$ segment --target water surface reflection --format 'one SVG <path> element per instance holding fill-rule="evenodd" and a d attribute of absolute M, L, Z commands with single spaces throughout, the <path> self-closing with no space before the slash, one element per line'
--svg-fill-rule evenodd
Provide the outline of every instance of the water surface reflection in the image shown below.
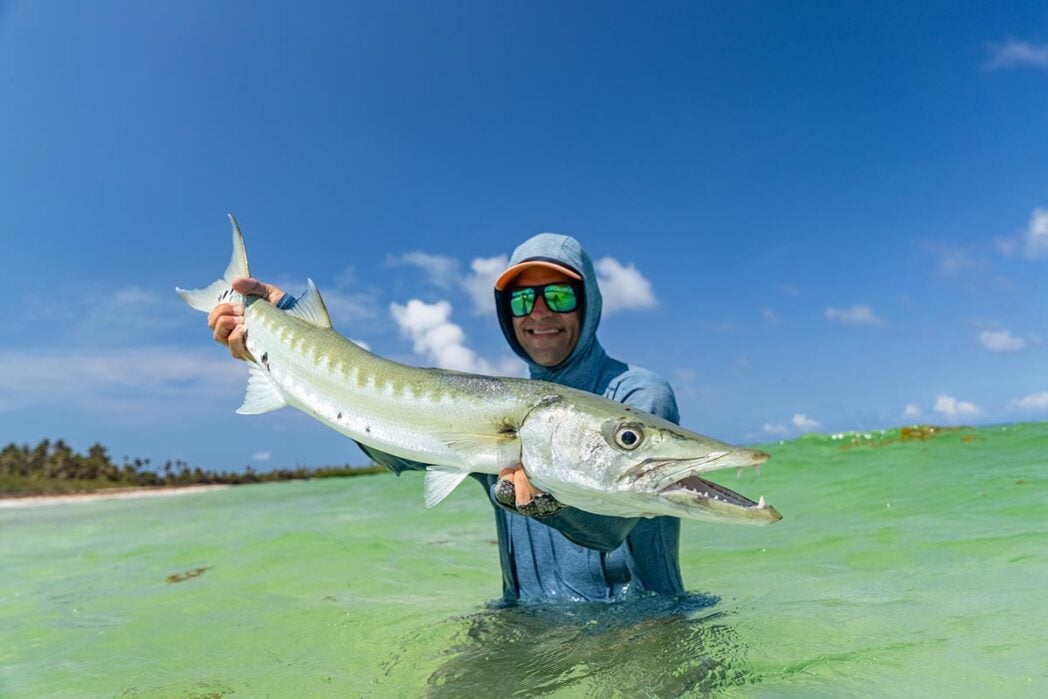
<path fill-rule="evenodd" d="M 582 604 L 514 607 L 488 610 L 466 618 L 460 640 L 443 653 L 448 657 L 429 678 L 426 697 L 474 696 L 538 696 L 559 693 L 601 696 L 661 697 L 702 696 L 715 690 L 745 683 L 743 651 L 731 626 L 727 625 L 724 613 L 715 609 L 718 598 L 696 594 L 673 599 L 655 595 L 616 604 Z"/>

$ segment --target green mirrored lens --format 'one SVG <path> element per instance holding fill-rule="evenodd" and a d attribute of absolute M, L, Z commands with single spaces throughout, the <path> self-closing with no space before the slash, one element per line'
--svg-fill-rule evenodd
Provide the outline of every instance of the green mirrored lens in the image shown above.
<path fill-rule="evenodd" d="M 577 303 L 577 299 L 573 286 L 566 284 L 550 284 L 545 286 L 543 293 L 545 301 L 550 310 L 560 313 L 565 313 L 575 310 Z"/>
<path fill-rule="evenodd" d="M 524 317 L 531 313 L 534 307 L 536 295 L 534 288 L 524 288 L 511 291 L 510 297 L 510 309 L 512 314 L 516 317 Z"/>

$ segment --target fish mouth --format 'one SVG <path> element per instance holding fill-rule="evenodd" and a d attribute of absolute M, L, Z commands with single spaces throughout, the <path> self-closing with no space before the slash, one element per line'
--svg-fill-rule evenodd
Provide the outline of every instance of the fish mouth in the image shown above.
<path fill-rule="evenodd" d="M 676 481 L 660 491 L 660 495 L 685 491 L 689 494 L 695 495 L 708 500 L 719 501 L 732 505 L 745 508 L 758 507 L 768 507 L 763 502 L 763 496 L 760 502 L 756 502 L 736 492 L 695 475 L 691 475 Z"/>
<path fill-rule="evenodd" d="M 782 519 L 781 515 L 761 497 L 756 502 L 730 489 L 697 475 L 702 472 L 734 467 L 740 471 L 746 467 L 757 467 L 770 457 L 767 453 L 754 449 L 729 449 L 713 452 L 698 458 L 670 459 L 646 459 L 629 472 L 629 476 L 636 485 L 644 484 L 659 497 L 690 513 L 693 518 L 730 522 L 766 524 Z"/>
<path fill-rule="evenodd" d="M 748 521 L 755 524 L 765 524 L 781 520 L 782 516 L 770 505 L 766 503 L 763 496 L 756 502 L 730 489 L 696 475 L 690 475 L 673 482 L 659 491 L 658 495 L 690 508 L 696 506 L 708 512 L 708 516 L 715 520 L 728 521 Z"/>

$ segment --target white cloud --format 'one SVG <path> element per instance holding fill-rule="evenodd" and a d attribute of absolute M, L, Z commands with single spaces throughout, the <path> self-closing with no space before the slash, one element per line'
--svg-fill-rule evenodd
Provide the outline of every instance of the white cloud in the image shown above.
<path fill-rule="evenodd" d="M 821 425 L 819 422 L 802 414 L 795 414 L 792 418 L 792 423 L 800 432 L 809 432 L 818 429 Z"/>
<path fill-rule="evenodd" d="M 1036 208 L 1033 213 L 1027 228 L 1023 235 L 1025 254 L 1029 258 L 1048 256 L 1048 209 Z"/>
<path fill-rule="evenodd" d="M 1026 348 L 1027 344 L 1025 340 L 1019 337 L 1014 336 L 1006 329 L 997 329 L 995 330 L 985 330 L 979 333 L 978 338 L 979 344 L 984 348 L 993 352 L 1003 353 L 1020 351 Z"/>
<path fill-rule="evenodd" d="M 826 317 L 831 321 L 851 325 L 883 325 L 883 321 L 877 316 L 870 306 L 864 305 L 854 305 L 847 309 L 840 309 L 833 307 L 828 307 L 825 312 Z"/>
<path fill-rule="evenodd" d="M 942 249 L 937 252 L 940 256 L 940 260 L 938 268 L 940 273 L 946 275 L 956 275 L 966 271 L 980 268 L 982 264 L 970 256 L 968 252 L 958 249 Z"/>
<path fill-rule="evenodd" d="M 687 383 L 691 383 L 695 382 L 697 378 L 697 374 L 694 370 L 685 368 L 679 368 L 674 370 L 675 376 L 681 381 Z"/>
<path fill-rule="evenodd" d="M 1048 44 L 1037 44 L 1029 42 L 1013 40 L 1002 43 L 987 43 L 988 57 L 985 68 L 989 70 L 1027 66 L 1032 67 L 1048 68 Z"/>
<path fill-rule="evenodd" d="M 458 261 L 450 257 L 432 254 L 420 251 L 415 251 L 399 256 L 389 256 L 388 263 L 394 265 L 406 265 L 418 267 L 424 271 L 432 282 L 442 288 L 451 289 L 456 286 L 460 278 Z"/>
<path fill-rule="evenodd" d="M 470 263 L 471 274 L 465 277 L 462 281 L 463 286 L 472 300 L 473 311 L 475 314 L 486 315 L 494 313 L 494 295 L 493 290 L 495 281 L 508 265 L 508 257 L 501 255 L 488 258 L 476 258 Z"/>
<path fill-rule="evenodd" d="M 65 295 L 60 308 L 35 308 L 31 311 L 33 318 L 50 317 L 61 323 L 78 342 L 113 345 L 125 342 L 141 342 L 142 338 L 192 324 L 207 331 L 202 317 L 190 310 L 172 289 L 170 294 L 160 294 L 152 290 L 131 286 L 114 289 L 93 289 L 81 294 Z"/>
<path fill-rule="evenodd" d="M 96 414 L 107 413 L 112 417 L 142 423 L 171 421 L 188 412 L 232 411 L 239 405 L 237 395 L 246 385 L 247 372 L 244 364 L 232 360 L 216 347 L 207 351 L 165 346 L 142 346 L 109 350 L 9 351 L 0 353 L 0 402 L 11 410 L 42 406 Z"/>
<path fill-rule="evenodd" d="M 391 256 L 387 258 L 388 264 L 414 266 L 423 270 L 430 282 L 443 289 L 451 291 L 464 291 L 470 299 L 473 313 L 480 315 L 491 314 L 494 310 L 494 283 L 498 276 L 508 265 L 508 257 L 504 255 L 485 258 L 474 258 L 470 264 L 470 272 L 466 274 L 462 273 L 459 263 L 455 258 L 416 251 L 399 256 Z"/>
<path fill-rule="evenodd" d="M 1036 411 L 1048 411 L 1048 392 L 1042 392 L 1040 393 L 1030 394 L 1013 402 L 1014 407 L 1021 410 Z"/>
<path fill-rule="evenodd" d="M 458 260 L 445 256 L 416 251 L 404 255 L 388 257 L 388 263 L 394 265 L 411 265 L 424 270 L 430 281 L 440 287 L 449 290 L 464 290 L 471 300 L 473 313 L 483 315 L 493 312 L 493 289 L 496 278 L 509 265 L 509 259 L 505 255 L 472 259 L 468 275 L 461 273 Z M 650 281 L 633 265 L 625 265 L 610 257 L 604 257 L 594 265 L 603 298 L 603 309 L 605 313 L 626 309 L 653 308 L 657 303 Z"/>
<path fill-rule="evenodd" d="M 1007 256 L 1014 256 L 1019 255 L 1032 259 L 1048 256 L 1048 209 L 1037 208 L 1032 212 L 1030 220 L 1025 230 L 1016 237 L 998 240 L 997 245 L 1000 253 Z"/>
<path fill-rule="evenodd" d="M 950 420 L 954 420 L 977 416 L 981 413 L 980 409 L 971 402 L 960 401 L 953 397 L 945 394 L 941 394 L 936 397 L 936 401 L 934 407 L 934 411 Z"/>
<path fill-rule="evenodd" d="M 654 307 L 657 302 L 650 283 L 632 264 L 625 266 L 612 257 L 604 257 L 595 264 L 598 282 L 603 298 L 603 309 L 605 313 L 626 309 Z"/>
<path fill-rule="evenodd" d="M 821 423 L 803 414 L 794 414 L 791 419 L 789 425 L 781 423 L 764 423 L 763 428 L 763 432 L 768 435 L 776 437 L 784 437 L 793 434 L 794 432 L 802 434 L 816 430 L 821 427 Z"/>
<path fill-rule="evenodd" d="M 252 454 L 251 461 L 256 462 L 265 462 L 271 460 L 272 456 L 271 451 L 257 451 Z"/>
<path fill-rule="evenodd" d="M 765 308 L 761 310 L 762 316 L 767 323 L 773 325 L 779 324 L 781 321 L 780 317 L 771 309 Z"/>
<path fill-rule="evenodd" d="M 520 361 L 507 357 L 494 364 L 480 357 L 467 346 L 465 334 L 461 327 L 450 320 L 452 305 L 444 300 L 431 304 L 416 299 L 410 299 L 405 306 L 395 303 L 390 304 L 390 312 L 400 329 L 401 334 L 411 339 L 415 353 L 434 363 L 436 367 L 459 371 L 492 375 L 519 375 L 521 371 Z"/>
<path fill-rule="evenodd" d="M 375 310 L 379 301 L 374 294 L 356 293 L 347 294 L 340 291 L 322 291 L 321 295 L 333 324 L 338 329 L 351 329 L 363 322 L 373 319 L 377 315 Z"/>
<path fill-rule="evenodd" d="M 904 409 L 902 416 L 905 419 L 918 419 L 923 416 L 923 412 L 920 406 L 913 404 L 907 404 Z"/>

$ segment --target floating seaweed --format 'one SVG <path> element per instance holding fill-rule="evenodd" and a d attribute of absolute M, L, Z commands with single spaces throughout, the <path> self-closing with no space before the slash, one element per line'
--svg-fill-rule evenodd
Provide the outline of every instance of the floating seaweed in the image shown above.
<path fill-rule="evenodd" d="M 183 573 L 174 574 L 166 576 L 166 582 L 170 584 L 182 582 L 202 575 L 209 569 L 205 566 L 192 569 Z"/>

